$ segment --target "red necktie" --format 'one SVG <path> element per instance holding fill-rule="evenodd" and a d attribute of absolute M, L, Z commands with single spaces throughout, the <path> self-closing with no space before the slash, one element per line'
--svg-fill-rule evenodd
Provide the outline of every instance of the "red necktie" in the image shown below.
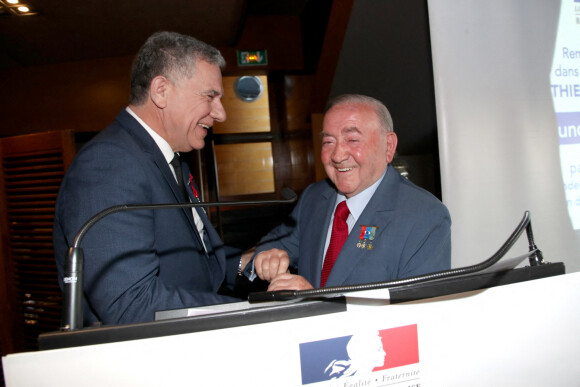
<path fill-rule="evenodd" d="M 331 237 L 323 265 L 321 276 L 321 287 L 325 286 L 326 282 L 338 255 L 348 236 L 348 227 L 346 221 L 350 212 L 346 204 L 346 201 L 342 201 L 337 205 L 334 217 Z"/>

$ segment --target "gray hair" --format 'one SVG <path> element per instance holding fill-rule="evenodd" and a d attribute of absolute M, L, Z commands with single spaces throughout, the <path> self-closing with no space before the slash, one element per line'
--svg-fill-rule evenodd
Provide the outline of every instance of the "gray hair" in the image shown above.
<path fill-rule="evenodd" d="M 225 60 L 218 49 L 195 38 L 174 32 L 167 32 L 163 31 L 151 35 L 140 49 L 133 63 L 131 78 L 131 86 L 130 103 L 136 105 L 144 103 L 148 94 L 151 81 L 157 76 L 162 75 L 170 80 L 175 81 L 184 77 L 188 79 L 193 75 L 198 60 L 202 60 L 212 64 L 218 65 L 222 71 L 225 67 Z"/>
<path fill-rule="evenodd" d="M 325 113 L 329 111 L 332 108 L 338 105 L 349 104 L 358 104 L 369 105 L 374 109 L 381 126 L 386 132 L 394 131 L 393 122 L 391 115 L 386 106 L 380 101 L 372 97 L 358 94 L 343 94 L 335 97 L 330 100 L 326 108 Z"/>

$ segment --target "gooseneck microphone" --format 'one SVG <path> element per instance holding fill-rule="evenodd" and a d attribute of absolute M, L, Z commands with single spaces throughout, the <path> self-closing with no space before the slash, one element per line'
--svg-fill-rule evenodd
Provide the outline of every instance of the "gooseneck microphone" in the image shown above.
<path fill-rule="evenodd" d="M 457 277 L 482 271 L 490 267 L 499 261 L 515 243 L 525 230 L 528 238 L 529 250 L 527 256 L 529 260 L 530 266 L 538 266 L 544 264 L 542 253 L 536 246 L 534 242 L 529 211 L 525 211 L 523 218 L 507 240 L 496 253 L 486 260 L 475 265 L 432 273 L 413 277 L 385 282 L 379 282 L 363 284 L 302 290 L 288 290 L 270 291 L 250 293 L 248 296 L 248 302 L 255 303 L 273 301 L 284 301 L 297 299 L 327 296 L 335 296 L 350 292 L 370 290 L 383 289 L 397 286 L 417 284 L 453 277 Z"/>
<path fill-rule="evenodd" d="M 174 203 L 158 204 L 128 204 L 113 206 L 103 210 L 90 218 L 80 229 L 73 240 L 73 244 L 69 249 L 65 258 L 63 284 L 63 306 L 61 330 L 66 331 L 81 329 L 83 326 L 83 308 L 82 304 L 83 296 L 83 278 L 84 256 L 83 250 L 80 246 L 82 239 L 92 226 L 105 217 L 114 213 L 125 211 L 140 210 L 179 208 L 209 207 L 253 205 L 288 204 L 295 202 L 297 199 L 297 194 L 291 189 L 286 187 L 281 190 L 282 199 L 278 199 L 258 201 L 201 202 Z"/>

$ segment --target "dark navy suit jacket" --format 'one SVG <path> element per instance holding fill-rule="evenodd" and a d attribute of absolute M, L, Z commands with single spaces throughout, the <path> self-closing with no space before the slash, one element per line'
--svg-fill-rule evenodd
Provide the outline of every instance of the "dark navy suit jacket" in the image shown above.
<path fill-rule="evenodd" d="M 229 302 L 240 300 L 216 294 L 227 273 L 232 283 L 235 276 L 240 253 L 225 247 L 203 211 L 199 210 L 210 240 L 208 254 L 203 248 L 201 240 L 194 223 L 191 208 L 139 210 L 117 213 L 103 218 L 88 231 L 80 245 L 84 252 L 84 315 L 85 325 L 99 320 L 106 324 L 132 323 L 153 320 L 155 311 Z M 62 183 L 56 205 L 53 239 L 60 283 L 62 288 L 63 264 L 67 251 L 79 229 L 89 218 L 105 208 L 122 204 L 151 204 L 184 202 L 184 198 L 162 153 L 150 135 L 130 114 L 123 110 L 112 124 L 82 148 L 70 166 Z M 182 162 L 185 181 L 189 181 L 189 168 Z M 226 263 L 228 252 L 238 254 Z M 190 197 L 194 200 L 192 189 L 188 187 Z"/>
<path fill-rule="evenodd" d="M 359 284 L 394 280 L 449 269 L 451 257 L 451 220 L 447 208 L 434 196 L 400 176 L 390 165 L 385 176 L 354 226 L 339 255 L 327 280 L 326 287 Z M 311 185 L 305 190 L 286 223 L 276 228 L 263 238 L 258 245 L 257 253 L 273 248 L 283 249 L 289 253 L 291 265 L 297 268 L 297 273 L 305 278 L 316 288 L 320 287 L 320 280 L 326 236 L 335 204 L 337 190 L 328 179 Z M 373 226 L 375 232 L 372 249 L 368 249 L 368 239 L 364 248 L 359 244 L 362 226 Z"/>

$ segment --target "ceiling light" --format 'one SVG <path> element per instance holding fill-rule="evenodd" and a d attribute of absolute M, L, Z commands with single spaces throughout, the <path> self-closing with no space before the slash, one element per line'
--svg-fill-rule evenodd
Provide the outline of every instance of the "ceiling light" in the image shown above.
<path fill-rule="evenodd" d="M 36 15 L 37 13 L 34 8 L 34 7 L 29 4 L 25 4 L 21 3 L 21 0 L 0 0 L 0 16 L 4 17 L 15 16 L 27 16 Z"/>

